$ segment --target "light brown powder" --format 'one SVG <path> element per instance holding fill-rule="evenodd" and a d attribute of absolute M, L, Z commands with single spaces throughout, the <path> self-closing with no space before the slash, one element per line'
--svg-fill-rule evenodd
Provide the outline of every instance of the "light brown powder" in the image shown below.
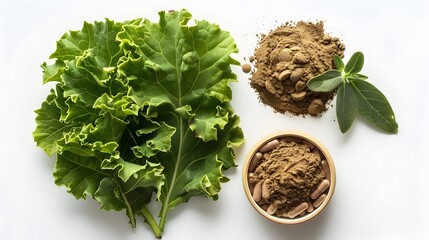
<path fill-rule="evenodd" d="M 259 44 L 254 53 L 255 61 L 255 69 L 252 73 L 250 84 L 257 92 L 261 101 L 265 104 L 271 106 L 275 111 L 283 113 L 288 112 L 297 115 L 311 114 L 312 115 L 318 115 L 325 111 L 327 103 L 334 97 L 335 91 L 324 93 L 311 92 L 306 86 L 308 80 L 334 67 L 333 59 L 335 54 L 343 58 L 344 48 L 344 44 L 340 42 L 338 38 L 325 34 L 323 22 L 312 23 L 310 22 L 299 22 L 295 24 L 287 23 L 272 31 L 266 35 L 262 35 Z"/>

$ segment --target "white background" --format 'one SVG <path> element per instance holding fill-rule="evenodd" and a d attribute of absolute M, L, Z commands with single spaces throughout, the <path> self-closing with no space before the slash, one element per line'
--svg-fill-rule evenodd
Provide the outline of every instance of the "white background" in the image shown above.
<path fill-rule="evenodd" d="M 322 118 L 306 118 L 273 113 L 271 109 L 259 103 L 255 93 L 248 85 L 248 75 L 243 74 L 238 67 L 234 67 L 239 81 L 233 84 L 233 105 L 242 120 L 242 126 L 247 142 L 236 151 L 238 168 L 226 172 L 231 181 L 223 185 L 219 200 L 215 202 L 201 197 L 194 198 L 170 212 L 163 239 L 390 239 L 429 239 L 428 204 L 429 200 L 428 181 L 429 162 L 428 153 L 429 115 L 428 80 L 429 58 L 429 1 L 386 1 L 362 0 L 351 3 L 344 1 L 273 1 L 267 0 L 249 1 L 110 1 L 57 1 L 6 1 L 0 0 L 0 154 L 0 239 L 154 239 L 153 235 L 140 218 L 137 229 L 132 229 L 124 212 L 108 212 L 99 210 L 96 202 L 91 199 L 78 201 L 63 188 L 54 184 L 52 174 L 54 161 L 36 147 L 31 134 L 35 127 L 34 110 L 39 108 L 52 85 L 42 86 L 40 65 L 55 50 L 55 43 L 65 31 L 80 29 L 84 21 L 102 20 L 106 17 L 119 21 L 142 17 L 158 22 L 157 11 L 187 8 L 196 19 L 205 19 L 218 24 L 233 35 L 240 50 L 236 58 L 240 60 L 251 55 L 256 45 L 258 33 L 265 33 L 282 23 L 291 20 L 324 20 L 327 32 L 342 39 L 346 45 L 346 59 L 357 50 L 363 51 L 366 59 L 363 74 L 370 76 L 369 80 L 386 95 L 394 109 L 399 125 L 399 133 L 395 135 L 384 134 L 372 128 L 361 119 L 357 119 L 352 129 L 346 134 L 341 134 L 335 120 L 335 112 L 332 107 Z M 329 150 L 335 161 L 337 172 L 337 187 L 332 200 L 324 213 L 307 223 L 294 226 L 283 226 L 270 222 L 256 213 L 248 202 L 242 189 L 241 176 L 242 163 L 247 152 L 258 139 L 272 132 L 287 129 L 304 131 L 320 140 Z"/>

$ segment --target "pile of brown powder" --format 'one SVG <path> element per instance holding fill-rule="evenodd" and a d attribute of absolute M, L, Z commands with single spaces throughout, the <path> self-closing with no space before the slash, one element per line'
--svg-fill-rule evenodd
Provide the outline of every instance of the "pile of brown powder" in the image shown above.
<path fill-rule="evenodd" d="M 268 35 L 263 35 L 255 52 L 254 57 L 256 61 L 255 70 L 252 74 L 251 81 L 251 85 L 259 95 L 260 100 L 267 105 L 271 106 L 277 111 L 282 113 L 287 112 L 297 115 L 309 114 L 314 115 L 318 115 L 326 110 L 326 104 L 335 96 L 335 91 L 324 93 L 318 93 L 310 91 L 306 86 L 308 80 L 334 67 L 333 57 L 336 55 L 343 57 L 345 46 L 336 38 L 324 33 L 324 27 L 323 22 L 312 23 L 310 22 L 299 22 L 294 25 L 288 23 L 272 31 Z"/>
<path fill-rule="evenodd" d="M 307 144 L 290 141 L 281 138 L 279 145 L 271 151 L 264 153 L 260 162 L 255 171 L 249 174 L 249 185 L 253 186 L 262 182 L 264 188 L 268 189 L 268 193 L 257 202 L 263 209 L 271 214 L 281 217 L 286 216 L 289 211 L 301 203 L 306 202 L 311 202 L 310 195 L 317 187 L 321 181 L 326 177 L 320 164 L 320 153 L 315 153 L 318 149 L 311 150 Z"/>

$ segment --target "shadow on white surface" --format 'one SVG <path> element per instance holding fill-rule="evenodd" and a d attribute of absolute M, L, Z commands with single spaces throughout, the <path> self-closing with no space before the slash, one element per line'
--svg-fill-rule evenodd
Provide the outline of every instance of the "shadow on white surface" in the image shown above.
<path fill-rule="evenodd" d="M 267 220 L 260 218 L 261 226 L 266 234 L 266 239 L 319 239 L 323 234 L 324 230 L 327 225 L 332 224 L 332 218 L 330 218 L 330 210 L 329 205 L 325 210 L 313 219 L 307 222 L 302 223 L 295 225 L 283 225 L 271 222 Z"/>

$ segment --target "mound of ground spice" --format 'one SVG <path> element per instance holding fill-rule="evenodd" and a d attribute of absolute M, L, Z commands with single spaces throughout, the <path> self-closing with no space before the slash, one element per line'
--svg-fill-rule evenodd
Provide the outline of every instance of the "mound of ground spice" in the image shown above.
<path fill-rule="evenodd" d="M 250 81 L 251 86 L 255 89 L 263 103 L 272 107 L 275 111 L 283 113 L 289 112 L 295 115 L 303 115 L 307 114 L 318 115 L 325 112 L 327 103 L 335 96 L 335 91 L 324 93 L 313 92 L 308 89 L 306 85 L 307 81 L 327 70 L 334 68 L 334 54 L 342 57 L 345 49 L 344 45 L 337 37 L 332 37 L 324 32 L 324 27 L 323 22 L 314 23 L 301 21 L 295 24 L 287 23 L 272 31 L 266 35 L 262 35 L 257 48 L 254 53 L 255 64 Z"/>
<path fill-rule="evenodd" d="M 258 199 L 257 204 L 266 211 L 276 216 L 283 217 L 290 211 L 300 204 L 313 201 L 310 197 L 311 194 L 325 177 L 325 174 L 320 163 L 320 153 L 316 147 L 312 151 L 307 144 L 290 141 L 281 138 L 278 146 L 272 150 L 264 153 L 259 164 L 254 171 L 248 174 L 249 184 L 255 188 L 258 183 L 268 191 L 262 192 L 262 198 Z"/>

